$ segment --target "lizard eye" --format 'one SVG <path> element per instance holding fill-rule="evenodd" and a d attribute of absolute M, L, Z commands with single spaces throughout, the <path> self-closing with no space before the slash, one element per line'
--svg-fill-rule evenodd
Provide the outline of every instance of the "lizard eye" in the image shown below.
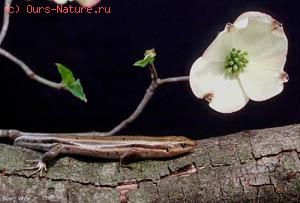
<path fill-rule="evenodd" d="M 183 143 L 180 145 L 184 148 L 188 145 L 184 143 Z"/>

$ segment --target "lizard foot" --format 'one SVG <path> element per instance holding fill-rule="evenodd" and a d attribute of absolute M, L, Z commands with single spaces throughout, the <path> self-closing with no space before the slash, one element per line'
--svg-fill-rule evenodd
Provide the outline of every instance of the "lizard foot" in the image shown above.
<path fill-rule="evenodd" d="M 37 173 L 40 172 L 39 177 L 43 176 L 43 172 L 47 172 L 47 168 L 45 163 L 43 161 L 39 160 L 27 160 L 24 162 L 32 164 L 36 164 L 36 166 L 24 168 L 19 170 L 15 170 L 18 171 L 31 170 L 35 170 L 29 175 L 29 177 L 32 176 Z"/>
<path fill-rule="evenodd" d="M 126 168 L 132 170 L 135 168 L 126 164 L 122 163 L 119 162 L 118 167 L 118 172 L 122 171 L 121 170 L 121 168 Z"/>

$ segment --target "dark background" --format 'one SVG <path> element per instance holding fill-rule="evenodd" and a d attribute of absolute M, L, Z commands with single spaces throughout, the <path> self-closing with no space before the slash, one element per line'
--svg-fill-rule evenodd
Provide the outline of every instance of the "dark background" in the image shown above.
<path fill-rule="evenodd" d="M 5 58 L 0 58 L 1 91 L 0 108 L 0 128 L 12 128 L 26 131 L 63 132 L 86 131 L 103 131 L 108 130 L 125 118 L 134 110 L 141 99 L 150 81 L 147 69 L 132 68 L 132 64 L 142 57 L 145 49 L 156 48 L 158 55 L 156 63 L 160 77 L 166 77 L 187 75 L 194 60 L 200 56 L 216 36 L 218 31 L 222 30 L 227 22 L 232 22 L 243 12 L 253 10 L 268 13 L 283 24 L 289 41 L 289 49 L 286 69 L 291 79 L 285 86 L 283 93 L 265 102 L 249 102 L 247 106 L 239 112 L 231 114 L 220 114 L 209 108 L 206 102 L 198 99 L 192 94 L 188 83 L 172 84 L 159 88 L 141 116 L 121 133 L 126 134 L 165 135 L 183 135 L 199 139 L 206 137 L 216 136 L 245 129 L 264 128 L 300 122 L 299 71 L 300 2 L 296 1 L 230 0 L 191 0 L 185 1 L 163 0 L 104 0 L 98 6 L 111 6 L 112 14 L 40 14 L 26 14 L 26 5 L 41 6 L 55 6 L 45 0 L 28 1 L 20 0 L 12 3 L 21 7 L 21 12 L 12 16 L 8 34 L 2 46 L 24 61 L 38 74 L 46 78 L 56 81 L 61 81 L 54 63 L 59 62 L 68 66 L 81 81 L 88 98 L 88 104 L 84 103 L 64 91 L 58 91 L 28 79 L 20 68 Z"/>

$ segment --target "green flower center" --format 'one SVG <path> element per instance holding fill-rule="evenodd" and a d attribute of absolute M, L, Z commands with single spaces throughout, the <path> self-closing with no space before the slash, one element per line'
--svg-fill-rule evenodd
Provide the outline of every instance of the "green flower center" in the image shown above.
<path fill-rule="evenodd" d="M 249 62 L 247 58 L 248 53 L 245 51 L 243 52 L 234 48 L 232 48 L 232 49 L 228 56 L 226 57 L 225 62 L 225 72 L 231 75 L 237 75 L 241 72 L 242 72 Z"/>

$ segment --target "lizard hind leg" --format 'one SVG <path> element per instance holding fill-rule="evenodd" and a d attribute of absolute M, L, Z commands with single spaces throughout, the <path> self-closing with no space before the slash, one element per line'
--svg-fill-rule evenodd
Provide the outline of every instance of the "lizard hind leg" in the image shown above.
<path fill-rule="evenodd" d="M 47 163 L 55 158 L 59 155 L 63 148 L 63 145 L 59 144 L 56 144 L 52 146 L 50 150 L 43 155 L 40 159 L 36 160 L 26 160 L 25 163 L 34 164 L 36 164 L 36 166 L 24 168 L 24 169 L 15 170 L 15 172 L 19 171 L 30 170 L 35 170 L 29 176 L 29 177 L 39 172 L 40 172 L 39 177 L 43 176 L 43 172 L 45 172 L 46 174 L 47 170 L 46 163 Z"/>
<path fill-rule="evenodd" d="M 43 172 L 47 172 L 47 170 L 46 163 L 41 159 L 39 160 L 27 160 L 24 162 L 32 164 L 36 164 L 36 166 L 24 168 L 19 170 L 15 170 L 17 171 L 34 170 L 29 176 L 30 177 L 39 172 L 40 172 L 39 177 L 43 176 Z"/>

